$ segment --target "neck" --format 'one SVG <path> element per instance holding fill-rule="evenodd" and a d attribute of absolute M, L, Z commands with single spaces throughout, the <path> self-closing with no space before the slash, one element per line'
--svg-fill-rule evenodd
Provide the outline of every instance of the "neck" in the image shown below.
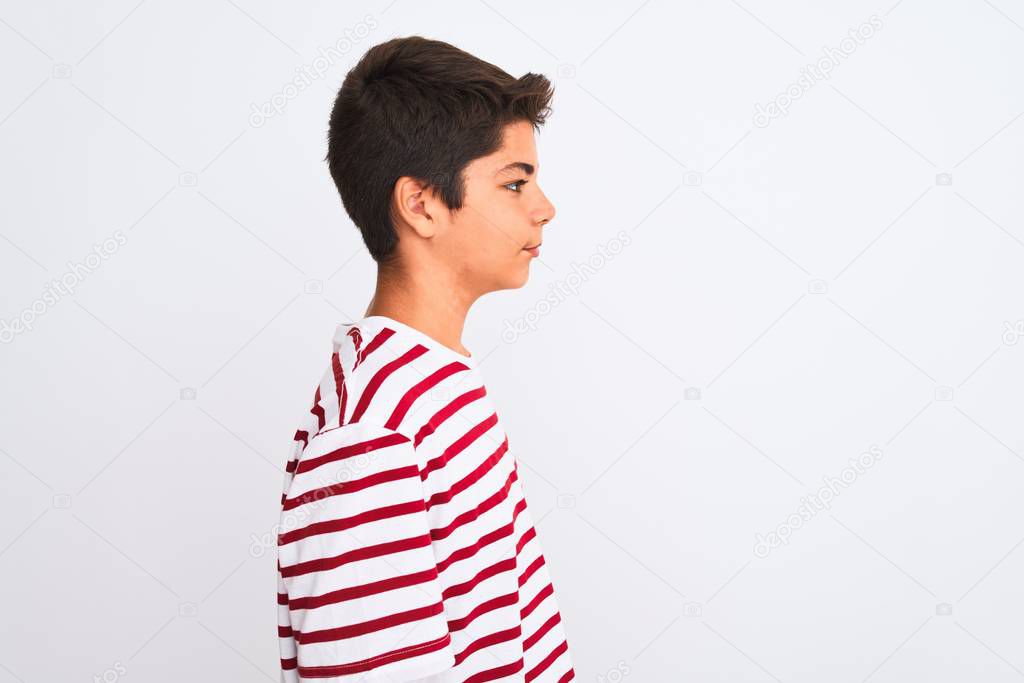
<path fill-rule="evenodd" d="M 462 345 L 461 339 L 467 314 L 474 298 L 463 292 L 454 276 L 441 275 L 436 271 L 430 274 L 429 278 L 383 266 L 378 268 L 375 293 L 364 315 L 380 315 L 394 319 L 422 332 L 457 352 L 467 355 L 471 352 Z"/>

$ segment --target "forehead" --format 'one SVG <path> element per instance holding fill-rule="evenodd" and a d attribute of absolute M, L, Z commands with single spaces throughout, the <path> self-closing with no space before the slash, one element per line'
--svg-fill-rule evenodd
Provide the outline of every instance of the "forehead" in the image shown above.
<path fill-rule="evenodd" d="M 534 130 L 531 124 L 525 121 L 518 121 L 505 126 L 503 130 L 503 144 L 495 154 L 499 156 L 504 155 L 506 162 L 518 161 L 535 162 L 536 151 Z"/>
<path fill-rule="evenodd" d="M 501 146 L 491 154 L 474 160 L 468 165 L 467 170 L 471 175 L 492 176 L 510 163 L 521 162 L 538 167 L 534 130 L 531 124 L 525 121 L 518 121 L 506 125 L 503 130 Z"/>

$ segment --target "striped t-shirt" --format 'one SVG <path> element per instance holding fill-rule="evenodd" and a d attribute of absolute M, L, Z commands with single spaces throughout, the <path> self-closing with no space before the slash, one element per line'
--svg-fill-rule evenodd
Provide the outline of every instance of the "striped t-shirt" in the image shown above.
<path fill-rule="evenodd" d="M 390 318 L 376 315 L 337 326 L 331 360 L 315 393 L 312 408 L 297 431 L 293 456 L 286 465 L 278 547 L 279 640 L 283 683 L 309 680 L 456 683 L 487 681 L 565 683 L 575 677 L 552 584 L 518 476 L 517 464 L 474 357 L 463 355 L 415 329 Z"/>

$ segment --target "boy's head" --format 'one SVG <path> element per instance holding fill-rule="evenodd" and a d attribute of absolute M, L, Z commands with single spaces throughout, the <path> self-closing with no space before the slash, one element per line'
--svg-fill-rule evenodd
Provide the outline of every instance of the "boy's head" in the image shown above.
<path fill-rule="evenodd" d="M 330 115 L 327 161 L 347 213 L 360 230 L 369 252 L 382 269 L 443 271 L 474 295 L 524 285 L 534 253 L 526 250 L 541 243 L 543 226 L 556 212 L 537 184 L 538 165 L 534 134 L 550 112 L 551 84 L 544 76 L 530 73 L 518 78 L 445 42 L 414 36 L 391 40 L 372 47 L 346 76 Z"/>

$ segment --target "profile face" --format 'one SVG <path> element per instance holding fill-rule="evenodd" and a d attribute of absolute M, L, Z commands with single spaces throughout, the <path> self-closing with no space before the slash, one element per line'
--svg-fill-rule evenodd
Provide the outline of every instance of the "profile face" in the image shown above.
<path fill-rule="evenodd" d="M 503 129 L 503 144 L 494 154 L 472 160 L 463 171 L 465 190 L 463 208 L 451 215 L 449 224 L 437 246 L 447 252 L 446 256 L 455 265 L 460 276 L 470 288 L 480 293 L 522 287 L 528 280 L 531 261 L 539 256 L 539 246 L 544 239 L 543 228 L 555 215 L 555 208 L 540 188 L 537 177 L 539 172 L 534 130 L 529 121 L 510 123 Z"/>

